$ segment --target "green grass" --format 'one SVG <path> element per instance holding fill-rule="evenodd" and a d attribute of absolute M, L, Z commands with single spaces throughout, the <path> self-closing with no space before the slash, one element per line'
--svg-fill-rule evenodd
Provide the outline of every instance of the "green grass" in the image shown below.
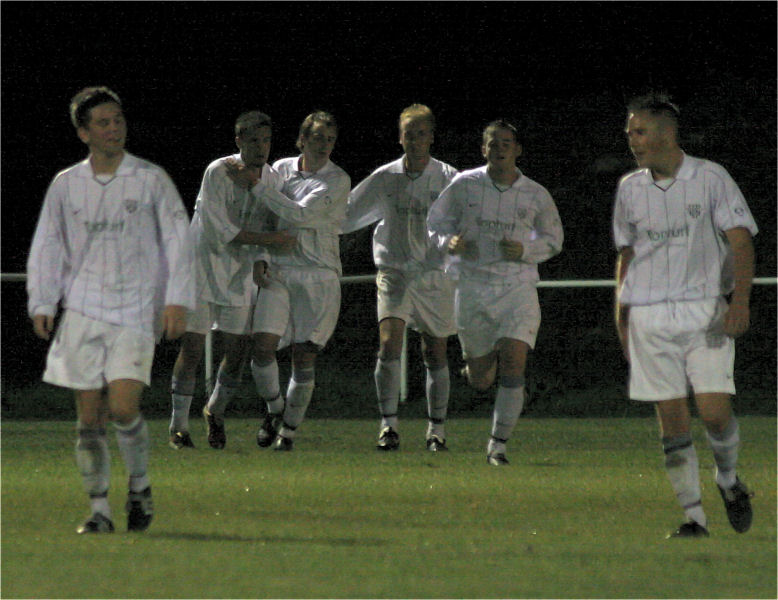
<path fill-rule="evenodd" d="M 695 429 L 711 538 L 665 541 L 664 534 L 683 520 L 662 468 L 662 458 L 654 419 L 522 419 L 509 448 L 510 467 L 494 468 L 484 464 L 488 419 L 452 419 L 448 426 L 450 453 L 435 455 L 423 450 L 424 421 L 411 419 L 401 423 L 402 449 L 395 454 L 375 452 L 376 421 L 310 419 L 302 426 L 294 453 L 277 453 L 255 447 L 256 420 L 228 419 L 228 447 L 219 453 L 208 448 L 199 421 L 193 433 L 197 450 L 176 452 L 166 447 L 166 420 L 150 422 L 154 442 L 151 471 L 157 513 L 150 529 L 141 535 L 124 533 L 123 510 L 125 472 L 112 439 L 114 485 L 111 500 L 118 532 L 109 536 L 76 536 L 74 529 L 89 512 L 73 459 L 73 422 L 2 422 L 2 598 L 186 598 L 267 597 L 280 598 L 339 597 L 489 598 L 506 597 L 573 598 L 776 598 L 776 418 L 741 417 L 741 474 L 756 491 L 754 525 L 747 534 L 738 535 L 729 528 L 712 476 L 712 458 L 701 430 Z"/>

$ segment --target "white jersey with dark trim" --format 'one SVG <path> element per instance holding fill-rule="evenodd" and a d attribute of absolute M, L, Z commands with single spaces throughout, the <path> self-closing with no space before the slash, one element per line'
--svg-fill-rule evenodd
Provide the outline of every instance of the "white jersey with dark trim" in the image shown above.
<path fill-rule="evenodd" d="M 621 303 L 631 305 L 644 305 L 667 301 L 681 301 L 714 298 L 733 290 L 732 254 L 724 232 L 742 226 L 754 236 L 758 230 L 740 189 L 723 167 L 710 161 L 685 155 L 675 180 L 654 181 L 649 169 L 641 169 L 625 175 L 619 183 L 614 210 L 613 225 L 616 248 L 633 247 L 634 256 L 629 265 L 620 295 Z"/>
<path fill-rule="evenodd" d="M 27 264 L 28 311 L 30 315 L 54 315 L 61 300 L 64 307 L 99 321 L 159 334 L 159 313 L 163 305 L 180 305 L 194 310 L 195 300 L 193 249 L 186 210 L 172 181 L 160 167 L 126 152 L 114 176 L 95 176 L 88 158 L 58 174 L 48 189 L 33 240 Z"/>
<path fill-rule="evenodd" d="M 260 181 L 251 191 L 279 216 L 278 229 L 287 231 L 297 236 L 297 247 L 290 253 L 272 253 L 273 264 L 283 268 L 292 267 L 319 267 L 333 269 L 338 275 L 342 275 L 339 244 L 339 236 L 345 216 L 346 206 L 351 184 L 350 178 L 345 171 L 330 161 L 316 173 L 299 171 L 298 166 L 302 156 L 281 159 L 273 165 L 283 181 L 282 194 Z"/>
<path fill-rule="evenodd" d="M 429 238 L 426 221 L 430 206 L 458 172 L 455 168 L 434 158 L 430 159 L 422 173 L 415 177 L 410 176 L 405 169 L 405 156 L 378 168 L 350 192 L 344 233 L 357 230 L 378 221 L 373 233 L 373 256 L 376 266 L 393 268 L 405 271 L 414 271 L 444 268 L 444 254 Z"/>
<path fill-rule="evenodd" d="M 228 159 L 240 160 L 240 153 L 214 160 L 206 169 L 196 202 L 191 227 L 195 247 L 198 300 L 229 306 L 246 306 L 252 304 L 252 295 L 255 288 L 252 277 L 252 265 L 257 260 L 271 261 L 268 249 L 254 245 L 240 244 L 233 241 L 241 230 L 257 233 L 274 230 L 278 220 L 276 216 L 249 191 L 234 183 L 227 174 L 226 163 Z M 280 190 L 283 184 L 280 176 L 270 165 L 264 164 L 261 179 L 265 184 Z"/>
<path fill-rule="evenodd" d="M 477 280 L 487 283 L 509 279 L 534 283 L 539 279 L 537 265 L 561 252 L 564 234 L 556 205 L 546 189 L 517 170 L 518 178 L 511 186 L 501 186 L 493 181 L 485 166 L 459 173 L 430 208 L 428 222 L 429 233 L 439 248 L 445 249 L 453 235 L 461 235 L 465 241 L 474 243 L 474 251 L 448 259 L 447 272 L 464 279 Z M 508 261 L 503 258 L 499 242 L 504 239 L 521 242 L 525 251 L 520 261 Z"/>

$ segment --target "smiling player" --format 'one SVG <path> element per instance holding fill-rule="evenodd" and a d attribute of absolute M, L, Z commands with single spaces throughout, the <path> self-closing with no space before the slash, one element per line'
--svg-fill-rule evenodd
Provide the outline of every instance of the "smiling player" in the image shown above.
<path fill-rule="evenodd" d="M 429 207 L 458 172 L 455 168 L 431 157 L 430 148 L 434 140 L 435 118 L 427 106 L 415 104 L 402 111 L 399 120 L 400 140 L 405 156 L 379 168 L 356 187 L 350 194 L 344 233 L 356 230 L 378 221 L 373 234 L 373 257 L 378 270 L 377 283 L 380 348 L 375 370 L 375 380 L 381 418 L 377 449 L 389 451 L 399 449 L 398 418 L 400 360 L 405 326 L 409 325 L 421 333 L 422 354 L 426 369 L 426 391 L 429 422 L 426 437 L 427 448 L 431 451 L 447 450 L 444 421 L 447 414 L 450 382 L 446 351 L 448 337 L 456 332 L 453 315 L 453 284 L 443 271 L 443 254 L 429 239 L 425 223 Z"/>
<path fill-rule="evenodd" d="M 429 234 L 453 257 L 448 269 L 458 280 L 456 291 L 456 323 L 470 385 L 480 390 L 487 390 L 497 378 L 498 386 L 494 409 L 491 435 L 487 448 L 487 463 L 494 466 L 507 465 L 506 446 L 523 408 L 526 358 L 535 342 L 540 321 L 540 311 L 536 288 L 538 277 L 537 265 L 559 253 L 562 247 L 563 232 L 556 206 L 546 189 L 524 175 L 515 165 L 522 151 L 515 126 L 501 120 L 490 123 L 483 132 L 482 154 L 487 162 L 486 166 L 460 173 L 441 194 L 430 210 L 428 221 Z"/>
<path fill-rule="evenodd" d="M 706 513 L 702 509 L 697 455 L 692 441 L 687 393 L 690 386 L 715 459 L 716 479 L 732 528 L 743 533 L 752 524 L 751 493 L 736 475 L 740 429 L 732 410 L 734 339 L 749 329 L 749 300 L 754 268 L 752 237 L 758 230 L 739 187 L 719 164 L 686 155 L 678 143 L 678 109 L 663 94 L 637 98 L 629 105 L 626 136 L 640 169 L 625 176 L 619 183 L 613 219 L 614 238 L 619 251 L 617 264 L 616 325 L 630 368 L 629 398 L 654 403 L 658 417 L 668 477 L 688 520 L 668 537 L 708 537 Z"/>
<path fill-rule="evenodd" d="M 171 340 L 185 332 L 186 310 L 194 308 L 193 257 L 186 210 L 172 181 L 161 168 L 124 151 L 127 127 L 119 97 L 107 87 L 82 89 L 71 101 L 71 118 L 79 138 L 90 149 L 87 159 L 58 174 L 47 191 L 27 262 L 29 310 L 37 336 L 49 340 L 59 303 L 64 311 L 49 351 L 43 381 L 74 390 L 78 417 L 76 459 L 90 502 L 92 514 L 78 529 L 78 533 L 114 532 L 109 502 L 110 460 L 106 431 L 107 420 L 113 420 L 119 449 L 129 476 L 127 530 L 144 531 L 152 520 L 153 506 L 148 472 L 149 432 L 139 408 L 143 387 L 149 385 L 156 337 L 163 332 Z"/>

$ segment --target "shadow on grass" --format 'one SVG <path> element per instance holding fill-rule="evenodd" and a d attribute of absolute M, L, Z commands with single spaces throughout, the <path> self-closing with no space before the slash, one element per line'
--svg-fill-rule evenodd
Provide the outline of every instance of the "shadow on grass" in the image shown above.
<path fill-rule="evenodd" d="M 286 543 L 310 545 L 315 544 L 336 547 L 368 546 L 372 547 L 387 541 L 376 538 L 335 538 L 304 536 L 290 536 L 266 535 L 248 536 L 233 534 L 187 532 L 153 532 L 145 534 L 145 537 L 179 540 L 207 542 L 233 542 L 256 543 Z"/>

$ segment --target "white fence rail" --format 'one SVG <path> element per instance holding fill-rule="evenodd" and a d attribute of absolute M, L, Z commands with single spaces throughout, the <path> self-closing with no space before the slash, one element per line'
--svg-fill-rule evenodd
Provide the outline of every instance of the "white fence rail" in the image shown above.
<path fill-rule="evenodd" d="M 614 287 L 615 283 L 614 279 L 601 279 L 599 280 L 572 280 L 538 281 L 537 288 L 581 288 Z M 205 373 L 204 380 L 208 395 L 212 389 L 213 381 L 213 361 L 211 332 L 207 336 L 205 348 Z M 401 384 L 400 399 L 404 402 L 407 398 L 407 361 L 406 336 L 404 336 L 401 360 Z M 342 284 L 365 283 L 375 282 L 375 274 L 368 275 L 344 276 L 340 279 Z M 25 282 L 27 278 L 26 273 L 0 273 L 0 282 Z M 758 277 L 753 280 L 754 285 L 778 285 L 778 277 Z"/>

